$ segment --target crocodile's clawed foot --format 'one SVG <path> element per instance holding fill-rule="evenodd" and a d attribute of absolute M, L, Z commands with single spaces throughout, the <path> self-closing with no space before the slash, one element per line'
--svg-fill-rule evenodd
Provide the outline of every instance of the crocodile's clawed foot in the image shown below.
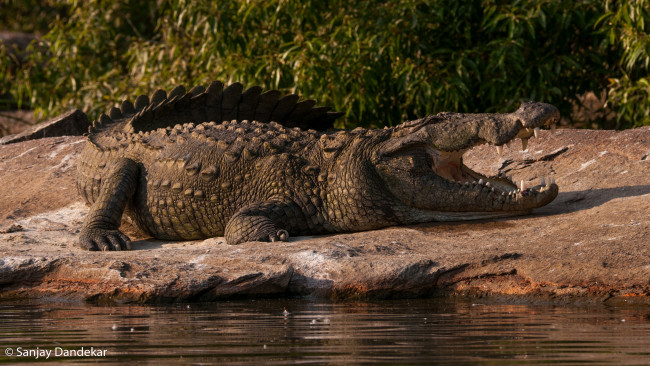
<path fill-rule="evenodd" d="M 131 241 L 127 236 L 118 230 L 96 229 L 85 229 L 81 231 L 79 240 L 77 245 L 83 249 L 94 251 L 112 251 L 131 250 Z"/>
<path fill-rule="evenodd" d="M 269 235 L 269 240 L 270 242 L 283 241 L 288 241 L 289 235 L 289 233 L 285 230 L 279 230 L 274 234 Z"/>

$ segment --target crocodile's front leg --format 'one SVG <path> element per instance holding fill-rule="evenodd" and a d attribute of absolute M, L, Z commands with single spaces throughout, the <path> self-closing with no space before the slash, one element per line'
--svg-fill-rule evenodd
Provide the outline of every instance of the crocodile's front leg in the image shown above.
<path fill-rule="evenodd" d="M 90 211 L 83 224 L 78 244 L 81 248 L 89 250 L 131 250 L 130 238 L 118 230 L 121 222 L 121 218 L 128 202 L 135 193 L 139 170 L 138 165 L 130 159 L 121 158 L 114 165 L 109 175 L 103 180 L 98 198 L 91 207 Z"/>
<path fill-rule="evenodd" d="M 249 241 L 287 241 L 289 237 L 289 233 L 294 227 L 298 227 L 301 222 L 305 221 L 305 217 L 298 205 L 290 199 L 274 199 L 267 201 L 252 204 L 241 209 L 230 219 L 225 229 L 225 238 L 228 244 L 237 244 Z"/>

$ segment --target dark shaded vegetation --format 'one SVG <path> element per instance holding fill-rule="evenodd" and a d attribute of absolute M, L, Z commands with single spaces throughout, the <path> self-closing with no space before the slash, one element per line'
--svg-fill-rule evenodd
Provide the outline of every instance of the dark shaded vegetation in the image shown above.
<path fill-rule="evenodd" d="M 19 105 L 29 105 L 48 117 L 75 107 L 85 110 L 93 119 L 121 100 L 179 84 L 194 85 L 217 79 L 296 92 L 347 113 L 342 127 L 394 125 L 402 121 L 442 111 L 487 112 L 513 111 L 524 100 L 546 101 L 559 107 L 564 116 L 569 116 L 580 95 L 592 91 L 599 94 L 605 90 L 610 118 L 599 118 L 587 126 L 603 128 L 627 128 L 650 124 L 650 79 L 648 75 L 650 59 L 650 0 L 613 1 L 591 0 L 579 1 L 533 0 L 509 1 L 413 1 L 272 1 L 94 0 L 67 2 L 2 0 L 1 25 L 44 34 L 25 61 L 17 67 L 8 56 L 0 59 L 0 94 L 11 95 Z M 7 2 L 12 11 L 4 11 Z"/>

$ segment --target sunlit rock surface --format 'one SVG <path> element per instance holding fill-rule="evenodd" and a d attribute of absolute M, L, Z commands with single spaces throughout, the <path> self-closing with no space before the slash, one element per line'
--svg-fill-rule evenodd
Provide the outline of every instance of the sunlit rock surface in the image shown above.
<path fill-rule="evenodd" d="M 104 303 L 193 301 L 266 296 L 307 296 L 333 298 L 380 298 L 446 295 L 475 296 L 502 296 L 510 301 L 585 301 L 650 304 L 650 127 L 626 131 L 558 130 L 556 134 L 541 130 L 539 139 L 531 139 L 525 152 L 517 141 L 499 157 L 495 148 L 484 145 L 466 154 L 471 169 L 492 175 L 503 172 L 528 186 L 538 185 L 542 176 L 553 177 L 560 187 L 560 196 L 551 204 L 535 211 L 533 215 L 494 220 L 452 223 L 433 223 L 366 232 L 314 237 L 294 237 L 287 243 L 247 243 L 237 246 L 226 245 L 222 237 L 191 242 L 168 242 L 148 239 L 125 222 L 122 229 L 135 240 L 133 252 L 85 252 L 73 245 L 87 210 L 75 189 L 76 160 L 85 140 L 79 137 L 56 137 L 0 146 L 0 298 L 60 298 Z"/>

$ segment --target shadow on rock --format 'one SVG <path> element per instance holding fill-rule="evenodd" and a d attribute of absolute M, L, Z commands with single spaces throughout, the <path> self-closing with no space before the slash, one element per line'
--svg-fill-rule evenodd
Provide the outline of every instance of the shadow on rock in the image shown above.
<path fill-rule="evenodd" d="M 147 250 L 152 250 L 161 249 L 166 242 L 161 240 L 138 240 L 132 242 L 132 251 Z"/>
<path fill-rule="evenodd" d="M 549 216 L 557 214 L 569 213 L 593 208 L 604 204 L 614 199 L 621 198 L 639 196 L 650 194 L 650 185 L 637 185 L 635 186 L 625 186 L 610 188 L 588 189 L 588 190 L 568 192 L 560 192 L 557 198 L 549 205 L 534 211 L 537 216 Z"/>
<path fill-rule="evenodd" d="M 588 190 L 568 192 L 560 192 L 557 198 L 552 203 L 547 206 L 534 210 L 532 215 L 513 216 L 500 218 L 488 218 L 480 220 L 443 222 L 431 222 L 407 226 L 407 227 L 429 233 L 448 233 L 470 231 L 481 231 L 504 230 L 509 228 L 513 228 L 517 225 L 516 221 L 533 217 L 547 217 L 590 209 L 604 204 L 614 199 L 621 198 L 639 196 L 650 194 L 650 185 L 638 185 L 634 186 L 626 186 L 611 188 L 588 189 Z"/>

